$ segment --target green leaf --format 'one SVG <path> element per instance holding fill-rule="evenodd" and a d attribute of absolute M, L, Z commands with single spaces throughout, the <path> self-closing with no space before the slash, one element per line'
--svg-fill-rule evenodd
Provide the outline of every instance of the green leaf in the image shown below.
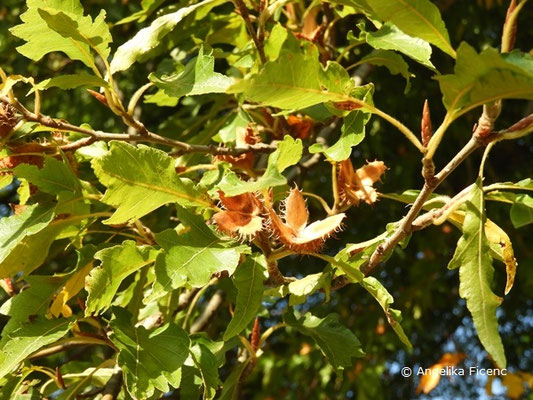
<path fill-rule="evenodd" d="M 27 237 L 33 235 L 45 229 L 52 220 L 54 216 L 54 211 L 52 207 L 34 205 L 30 205 L 18 215 L 13 215 L 9 217 L 0 218 L 0 268 L 0 279 L 10 275 L 7 269 L 12 269 L 9 265 L 5 265 L 4 261 L 18 244 L 19 244 Z"/>
<path fill-rule="evenodd" d="M 404 90 L 404 94 L 408 92 L 410 87 L 410 77 L 411 75 L 408 69 L 408 66 L 401 56 L 391 51 L 385 50 L 377 50 L 362 58 L 359 62 L 363 64 L 363 62 L 385 67 L 394 75 L 399 74 L 403 76 L 406 80 L 406 86 Z"/>
<path fill-rule="evenodd" d="M 93 257 L 101 261 L 101 266 L 92 270 L 86 280 L 86 289 L 88 293 L 88 297 L 86 303 L 85 315 L 97 314 L 107 309 L 110 305 L 122 281 L 128 276 L 138 270 L 154 262 L 159 251 L 150 246 L 136 246 L 135 241 L 127 240 L 120 245 L 114 246 L 97 252 Z"/>
<path fill-rule="evenodd" d="M 76 41 L 75 46 L 80 47 L 84 44 L 95 50 L 101 57 L 108 57 L 110 52 L 109 43 L 113 41 L 108 27 L 105 21 L 106 12 L 102 9 L 93 22 L 91 16 L 82 17 L 66 13 L 60 10 L 48 8 L 38 8 L 38 13 L 51 29 L 58 33 L 63 37 Z"/>
<path fill-rule="evenodd" d="M 43 317 L 39 317 L 25 324 L 7 334 L 3 341 L 3 345 L 0 350 L 0 379 L 12 371 L 15 367 L 32 353 L 47 345 L 56 341 L 66 335 L 69 330 L 72 320 L 68 319 L 56 319 L 48 320 Z"/>
<path fill-rule="evenodd" d="M 13 176 L 11 174 L 7 174 L 5 175 L 1 175 L 0 178 L 0 190 L 11 184 L 13 180 Z"/>
<path fill-rule="evenodd" d="M 190 340 L 186 332 L 171 322 L 157 329 L 148 330 L 142 326 L 134 327 L 131 323 L 131 315 L 126 311 L 115 306 L 112 310 L 116 318 L 111 320 L 110 324 L 113 331 L 111 339 L 119 350 L 117 361 L 124 374 L 124 380 L 129 394 L 135 399 L 146 399 L 153 395 L 156 389 L 167 393 L 171 386 L 179 387 L 181 376 L 180 368 L 188 357 Z"/>
<path fill-rule="evenodd" d="M 178 98 L 188 95 L 198 95 L 210 93 L 225 93 L 228 87 L 233 83 L 232 79 L 220 73 L 214 72 L 214 58 L 211 54 L 205 55 L 202 46 L 197 57 L 188 62 L 184 70 L 172 75 L 162 75 L 150 74 L 149 78 L 156 86 L 164 91 L 169 96 Z"/>
<path fill-rule="evenodd" d="M 261 305 L 263 297 L 263 280 L 265 279 L 266 261 L 263 256 L 255 256 L 247 258 L 245 262 L 239 266 L 233 277 L 233 282 L 237 289 L 237 293 L 236 304 L 234 314 L 223 336 L 223 340 L 226 341 L 244 330 L 256 315 Z"/>
<path fill-rule="evenodd" d="M 40 191 L 55 195 L 65 191 L 72 192 L 79 192 L 81 188 L 79 180 L 65 163 L 50 157 L 46 157 L 43 169 L 36 166 L 27 164 L 21 164 L 12 170 L 17 177 L 26 180 L 39 188 Z"/>
<path fill-rule="evenodd" d="M 27 0 L 28 10 L 20 16 L 23 23 L 10 29 L 10 33 L 28 42 L 16 48 L 21 54 L 35 61 L 39 61 L 46 54 L 57 51 L 64 52 L 71 60 L 79 60 L 91 68 L 95 68 L 94 59 L 91 54 L 89 46 L 85 40 L 80 40 L 69 35 L 71 29 L 80 29 L 80 35 L 84 38 L 91 41 L 102 53 L 105 58 L 109 53 L 108 45 L 111 39 L 105 20 L 105 11 L 101 12 L 99 16 L 93 22 L 90 16 L 83 17 L 83 8 L 78 0 L 70 0 L 66 2 L 62 0 L 49 0 L 44 4 L 39 0 Z M 43 4 L 47 6 L 46 10 L 39 9 Z"/>
<path fill-rule="evenodd" d="M 187 399 L 193 399 L 198 400 L 203 392 L 201 390 L 203 382 L 202 382 L 199 370 L 195 367 L 191 358 L 189 362 L 189 358 L 181 368 L 182 373 L 179 391 L 181 397 Z"/>
<path fill-rule="evenodd" d="M 265 55 L 269 60 L 273 61 L 277 59 L 279 55 L 283 45 L 288 36 L 288 31 L 278 22 L 271 31 L 269 36 L 265 42 L 264 47 Z"/>
<path fill-rule="evenodd" d="M 250 117 L 248 116 L 246 112 L 241 109 L 239 109 L 232 117 L 228 119 L 227 123 L 223 126 L 213 138 L 213 140 L 219 141 L 225 143 L 236 143 L 236 134 L 237 130 L 241 129 L 245 129 L 251 121 Z"/>
<path fill-rule="evenodd" d="M 327 298 L 329 298 L 329 294 L 328 292 L 330 285 L 332 276 L 331 272 L 331 268 L 329 268 L 329 272 L 322 272 L 314 274 L 309 274 L 302 278 L 289 283 L 287 286 L 288 292 L 290 293 L 289 302 L 289 306 L 293 306 L 305 302 L 306 298 L 320 289 L 325 289 Z"/>
<path fill-rule="evenodd" d="M 309 151 L 312 153 L 324 152 L 328 159 L 338 162 L 348 159 L 350 157 L 353 147 L 359 144 L 365 138 L 365 126 L 370 118 L 370 114 L 359 111 L 351 111 L 345 119 L 341 131 L 341 135 L 339 139 L 335 144 L 325 150 L 321 144 L 317 143 L 310 147 Z"/>
<path fill-rule="evenodd" d="M 478 178 L 470 193 L 470 197 L 466 204 L 466 212 L 463 227 L 463 235 L 459 240 L 455 253 L 447 268 L 453 269 L 459 267 L 459 277 L 460 281 L 459 292 L 460 296 L 466 300 L 466 304 L 472 316 L 480 340 L 484 347 L 500 368 L 506 368 L 506 360 L 503 345 L 498 330 L 496 311 L 502 300 L 491 289 L 494 271 L 492 264 L 492 258 L 490 254 L 490 245 L 485 232 L 485 216 L 483 188 L 481 178 Z"/>
<path fill-rule="evenodd" d="M 325 102 L 345 100 L 344 93 L 336 93 L 322 90 L 320 78 L 321 68 L 315 50 L 309 55 L 282 50 L 279 59 L 267 62 L 260 73 L 240 81 L 228 89 L 228 93 L 242 93 L 247 100 L 284 109 L 296 110 L 301 109 Z"/>
<path fill-rule="evenodd" d="M 19 293 L 2 304 L 0 308 L 0 314 L 11 317 L 2 330 L 2 339 L 0 342 L 0 349 L 8 338 L 8 334 L 23 325 L 28 319 L 30 315 L 44 315 L 47 311 L 48 306 L 53 295 L 59 287 L 65 282 L 65 276 L 28 276 L 25 280 L 29 287 Z"/>
<path fill-rule="evenodd" d="M 101 78 L 96 76 L 85 73 L 79 73 L 77 74 L 72 74 L 62 75 L 44 80 L 35 86 L 35 88 L 41 90 L 41 91 L 46 90 L 52 87 L 57 87 L 61 89 L 66 90 L 82 87 L 101 87 L 108 88 L 109 86 L 107 82 Z M 33 90 L 29 93 L 33 92 Z"/>
<path fill-rule="evenodd" d="M 510 211 L 511 222 L 515 228 L 519 228 L 533 222 L 533 197 L 526 195 L 517 195 L 514 200 L 513 204 Z"/>
<path fill-rule="evenodd" d="M 224 381 L 222 390 L 218 400 L 237 400 L 238 396 L 239 383 L 241 376 L 248 365 L 249 361 L 247 360 L 241 363 L 234 367 L 228 378 Z"/>
<path fill-rule="evenodd" d="M 365 242 L 354 244 L 348 244 L 344 249 L 339 252 L 335 258 L 321 256 L 326 259 L 333 265 L 341 269 L 347 276 L 351 280 L 358 283 L 376 299 L 382 308 L 390 325 L 393 329 L 401 341 L 406 345 L 408 349 L 412 349 L 412 345 L 403 330 L 400 324 L 402 319 L 401 312 L 390 307 L 394 301 L 393 297 L 381 283 L 376 279 L 372 277 L 365 277 L 360 270 L 361 266 L 368 261 L 375 250 L 390 234 L 386 232 L 376 237 Z M 389 258 L 392 252 L 388 252 L 383 259 L 384 262 Z M 351 252 L 355 252 L 354 256 L 350 256 Z"/>
<path fill-rule="evenodd" d="M 282 49 L 280 57 L 275 61 L 268 61 L 259 73 L 242 79 L 228 89 L 228 93 L 241 93 L 247 100 L 287 110 L 297 110 L 308 109 L 319 104 L 331 102 L 356 102 L 362 110 L 375 111 L 372 105 L 364 102 L 362 98 L 367 92 L 369 86 L 355 88 L 354 83 L 345 69 L 336 62 L 329 61 L 325 70 L 319 62 L 317 48 L 313 48 L 305 54 Z M 339 109 L 335 109 L 335 113 L 339 113 Z"/>
<path fill-rule="evenodd" d="M 353 365 L 352 357 L 363 357 L 365 354 L 357 337 L 339 321 L 340 318 L 338 314 L 329 314 L 324 318 L 319 318 L 309 313 L 298 320 L 289 312 L 284 315 L 284 320 L 288 325 L 293 327 L 303 334 L 312 337 L 328 360 L 337 371 Z"/>
<path fill-rule="evenodd" d="M 162 151 L 143 145 L 133 146 L 123 142 L 111 142 L 110 151 L 102 157 L 92 161 L 92 166 L 97 177 L 108 188 L 102 201 L 117 208 L 114 214 L 108 219 L 103 222 L 107 224 L 121 224 L 138 219 L 165 204 L 176 202 L 181 205 L 210 207 L 210 201 L 197 190 L 191 180 L 177 177 L 174 167 L 174 159 Z"/>
<path fill-rule="evenodd" d="M 392 308 L 390 306 L 394 301 L 393 297 L 381 283 L 376 279 L 372 277 L 367 277 L 362 280 L 361 285 L 364 288 L 376 299 L 384 311 L 387 318 L 388 322 L 402 342 L 410 349 L 412 349 L 412 345 L 403 330 L 400 324 L 402 317 L 400 311 Z"/>
<path fill-rule="evenodd" d="M 218 370 L 218 366 L 217 359 L 209 349 L 208 347 L 203 344 L 198 344 L 191 347 L 190 352 L 195 365 L 199 372 L 203 383 L 204 389 L 203 400 L 213 399 L 216 395 L 216 391 L 219 385 Z"/>
<path fill-rule="evenodd" d="M 224 271 L 228 271 L 230 275 L 234 272 L 238 264 L 241 253 L 248 251 L 248 247 L 243 245 L 236 247 L 234 242 L 223 240 L 207 227 L 202 217 L 196 216 L 182 208 L 178 207 L 178 216 L 184 225 L 191 229 L 180 235 L 174 230 L 169 229 L 155 235 L 156 241 L 164 250 L 157 258 L 155 266 L 156 280 L 154 284 L 152 294 L 144 301 L 147 303 L 164 295 L 169 291 L 183 286 L 187 284 L 194 287 L 201 287 L 207 284 L 214 273 Z"/>
<path fill-rule="evenodd" d="M 332 3 L 336 3 L 350 7 L 353 7 L 357 13 L 362 13 L 371 19 L 376 19 L 375 14 L 372 9 L 369 3 L 369 0 L 331 0 Z"/>
<path fill-rule="evenodd" d="M 213 3 L 217 0 L 204 0 L 204 1 L 182 8 L 175 12 L 164 15 L 155 19 L 150 26 L 142 29 L 131 39 L 119 47 L 116 52 L 111 63 L 111 72 L 113 73 L 127 69 L 146 54 L 157 46 L 165 36 L 169 34 L 176 26 L 180 22 L 187 16 L 196 10 L 205 6 L 209 7 Z"/>
<path fill-rule="evenodd" d="M 264 189 L 283 185 L 287 183 L 286 179 L 281 173 L 287 168 L 297 163 L 301 158 L 303 151 L 303 145 L 301 139 L 294 139 L 286 134 L 283 141 L 278 144 L 278 148 L 269 156 L 267 168 L 264 174 L 258 180 L 243 181 L 232 171 L 228 172 L 219 183 L 218 187 L 228 196 L 235 196 L 242 193 L 259 191 Z"/>
<path fill-rule="evenodd" d="M 366 33 L 366 40 L 369 45 L 379 50 L 392 50 L 400 52 L 421 64 L 433 70 L 436 70 L 430 59 L 432 52 L 431 46 L 424 40 L 407 35 L 401 31 L 394 25 L 390 23 L 385 23 L 378 31 Z"/>
<path fill-rule="evenodd" d="M 448 33 L 437 6 L 428 0 L 373 0 L 369 3 L 378 17 L 385 21 L 390 21 L 402 31 L 408 35 L 422 39 L 438 47 L 450 56 L 455 57 L 455 51 L 451 45 Z"/>
<path fill-rule="evenodd" d="M 269 166 L 263 175 L 258 180 L 242 181 L 235 172 L 231 171 L 224 176 L 218 185 L 219 189 L 223 191 L 228 196 L 235 196 L 242 193 L 259 191 L 264 189 L 283 185 L 287 183 L 286 178 L 280 174 L 275 165 L 269 163 Z"/>
<path fill-rule="evenodd" d="M 528 99 L 533 99 L 533 57 L 519 52 L 503 55 L 499 54 L 497 50 L 488 48 L 477 54 L 475 50 L 463 41 L 457 52 L 457 60 L 454 73 L 436 77 L 439 82 L 444 104 L 448 111 L 461 114 L 477 106 L 496 100 L 505 98 Z"/>
<path fill-rule="evenodd" d="M 45 261 L 52 243 L 61 232 L 68 226 L 73 223 L 68 220 L 59 220 L 51 222 L 49 226 L 46 227 L 34 234 L 23 237 L 4 260 L 0 262 L 0 278 L 11 276 L 21 272 L 25 275 L 29 274 L 41 265 Z"/>
<path fill-rule="evenodd" d="M 293 139 L 290 135 L 285 135 L 284 139 L 279 143 L 276 150 L 273 154 L 272 157 L 275 162 L 277 169 L 280 173 L 289 167 L 296 164 L 301 159 L 303 151 L 303 145 L 301 139 Z"/>

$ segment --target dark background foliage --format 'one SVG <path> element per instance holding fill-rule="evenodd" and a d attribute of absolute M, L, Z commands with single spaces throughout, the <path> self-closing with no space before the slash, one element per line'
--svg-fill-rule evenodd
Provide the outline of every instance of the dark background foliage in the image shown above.
<path fill-rule="evenodd" d="M 468 355 L 463 365 L 489 368 L 493 366 L 480 345 L 464 302 L 458 296 L 458 272 L 446 269 L 459 237 L 459 230 L 445 223 L 414 234 L 406 250 L 397 249 L 393 257 L 375 273 L 395 298 L 395 307 L 402 310 L 404 327 L 415 349 L 408 353 L 387 324 L 377 303 L 359 286 L 351 285 L 333 293 L 330 302 L 325 303 L 323 294 L 314 295 L 297 308 L 310 309 L 319 317 L 335 311 L 361 341 L 368 356 L 357 361 L 352 369 L 344 372 L 344 380 L 334 374 L 317 348 L 308 349 L 305 338 L 294 332 L 278 331 L 272 336 L 259 364 L 244 386 L 242 399 L 347 399 L 413 398 L 420 377 L 403 378 L 400 374 L 401 367 L 430 367 L 446 352 L 462 352 Z M 532 335 L 533 331 L 533 257 L 531 225 L 515 230 L 510 223 L 508 205 L 487 203 L 488 216 L 509 233 L 519 265 L 515 285 L 499 309 L 498 318 L 510 371 L 533 371 Z M 419 155 L 395 129 L 374 117 L 367 139 L 353 151 L 352 160 L 359 167 L 365 160 L 382 159 L 389 168 L 379 190 L 388 194 L 422 186 Z M 408 60 L 411 71 L 415 74 L 410 92 L 403 95 L 404 81 L 398 76 L 391 76 L 385 68 L 374 68 L 366 79 L 376 84 L 375 103 L 415 131 L 419 125 L 423 100 L 428 98 L 434 124 L 442 120 L 444 112 L 437 83 L 426 69 Z M 437 1 L 455 47 L 465 39 L 479 51 L 487 46 L 498 47 L 507 3 L 443 0 Z M 81 69 L 79 63 L 69 63 L 59 54 L 48 55 L 38 64 L 18 55 L 14 48 L 21 43 L 8 33 L 8 28 L 18 23 L 18 16 L 25 8 L 23 0 L 4 0 L 0 6 L 0 63 L 7 73 L 30 75 L 38 80 Z M 78 124 L 85 123 L 112 131 L 122 129 L 113 115 L 83 90 L 65 91 L 51 89 L 43 102 L 44 112 Z M 399 220 L 406 212 L 405 205 L 383 199 L 373 206 L 362 205 L 349 211 L 345 230 L 338 235 L 341 241 L 329 240 L 327 250 L 334 254 L 342 243 L 364 241 L 381 233 L 388 222 Z M 517 180 L 533 176 L 533 139 L 531 135 L 523 139 L 499 143 L 491 153 L 486 169 L 486 183 Z M 200 97 L 192 101 L 182 101 L 178 106 L 159 108 L 149 104 L 143 106 L 142 119 L 149 128 L 179 138 L 188 120 L 207 111 Z M 486 377 L 468 376 L 445 379 L 431 394 L 420 398 L 486 398 Z M 469 138 L 480 111 L 476 109 L 457 121 L 449 130 L 436 156 L 437 166 L 443 166 Z M 453 173 L 438 190 L 441 194 L 454 194 L 475 180 L 481 154 L 479 150 Z M 107 12 L 109 21 L 117 21 L 139 9 L 138 2 L 125 0 L 88 0 L 82 2 L 86 10 L 94 16 L 103 7 Z M 121 76 L 120 87 L 128 95 L 145 82 L 147 76 L 166 55 L 162 54 L 145 63 L 137 64 Z M 303 189 L 330 198 L 329 165 L 320 163 L 307 172 Z M 297 277 L 322 270 L 324 264 L 312 258 L 292 256 L 279 263 L 283 273 Z M 504 128 L 532 111 L 533 105 L 522 101 L 506 101 L 496 128 Z M 516 47 L 529 52 L 533 35 L 533 9 L 527 6 L 520 16 Z M 278 322 L 286 302 L 280 301 L 264 302 L 263 329 Z M 114 48 L 130 38 L 143 24 L 130 23 L 113 28 Z M 349 17 L 337 24 L 337 46 L 346 45 L 345 34 L 357 24 L 358 17 Z M 8 204 L 16 202 L 15 185 L 0 190 L 2 216 L 10 213 Z M 433 62 L 443 74 L 452 72 L 451 59 L 438 50 L 434 50 Z M 48 262 L 38 272 L 42 274 L 62 271 L 57 261 L 64 255 L 51 252 Z M 179 29 L 168 44 L 187 50 L 188 42 L 187 32 Z M 502 294 L 505 283 L 504 265 L 496 265 L 495 291 Z M 493 386 L 494 398 L 505 398 L 505 387 L 496 381 Z M 349 65 L 367 52 L 367 48 L 358 48 L 344 64 Z M 224 325 L 231 316 L 222 308 L 218 317 Z M 87 362 L 92 354 L 68 354 Z M 314 202 L 309 200 L 313 214 L 322 215 Z M 209 330 L 215 331 L 225 328 L 214 322 Z M 157 221 L 148 221 L 155 231 L 159 231 Z M 191 137 L 201 130 L 198 126 L 191 129 Z"/>

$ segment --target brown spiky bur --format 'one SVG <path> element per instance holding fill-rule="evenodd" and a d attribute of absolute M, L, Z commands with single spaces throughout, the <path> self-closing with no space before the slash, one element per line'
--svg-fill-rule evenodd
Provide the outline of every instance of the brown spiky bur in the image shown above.
<path fill-rule="evenodd" d="M 219 191 L 220 202 L 226 210 L 218 212 L 212 217 L 219 230 L 232 236 L 237 236 L 241 238 L 253 238 L 263 227 L 263 219 L 261 215 L 263 208 L 261 201 L 252 193 L 244 193 L 236 196 L 226 197 L 223 192 Z"/>
<path fill-rule="evenodd" d="M 3 138 L 9 135 L 18 122 L 18 118 L 16 116 L 15 110 L 10 104 L 4 103 L 0 103 L 0 138 Z"/>
<path fill-rule="evenodd" d="M 245 128 L 238 128 L 236 131 L 236 148 L 240 148 L 260 143 L 261 139 L 256 129 L 250 124 Z M 226 161 L 236 167 L 244 169 L 251 169 L 255 160 L 254 153 L 250 152 L 246 152 L 237 156 L 227 155 L 219 155 L 215 156 L 215 160 Z"/>
<path fill-rule="evenodd" d="M 319 251 L 327 238 L 340 229 L 342 221 L 345 217 L 345 213 L 340 213 L 307 225 L 309 216 L 305 201 L 299 188 L 295 188 L 290 191 L 289 195 L 284 201 L 283 219 L 271 208 L 268 209 L 270 220 L 270 226 L 277 238 L 287 247 L 291 250 L 297 253 L 307 253 Z"/>
<path fill-rule="evenodd" d="M 427 98 L 424 103 L 422 115 L 421 128 L 421 136 L 423 147 L 427 147 L 432 136 L 432 126 L 429 107 Z"/>
<path fill-rule="evenodd" d="M 341 205 L 345 205 L 350 204 L 358 206 L 361 200 L 371 205 L 377 201 L 378 197 L 378 193 L 373 186 L 375 182 L 379 181 L 382 175 L 387 169 L 384 163 L 381 161 L 366 162 L 368 164 L 360 168 L 355 171 L 351 161 L 348 159 L 341 162 L 339 167 L 338 178 L 339 197 L 341 201 Z"/>

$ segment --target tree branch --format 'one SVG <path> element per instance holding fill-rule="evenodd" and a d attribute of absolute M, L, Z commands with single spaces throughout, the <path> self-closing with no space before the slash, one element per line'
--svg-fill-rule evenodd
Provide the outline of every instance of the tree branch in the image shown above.
<path fill-rule="evenodd" d="M 269 153 L 275 151 L 277 146 L 259 143 L 261 144 L 244 146 L 237 148 L 232 148 L 210 145 L 193 145 L 180 141 L 164 137 L 147 130 L 145 134 L 131 133 L 111 133 L 94 130 L 77 126 L 64 121 L 40 114 L 38 115 L 27 109 L 17 100 L 11 102 L 8 97 L 0 96 L 0 101 L 4 103 L 10 104 L 14 107 L 22 114 L 24 119 L 31 122 L 36 122 L 42 125 L 61 131 L 81 133 L 90 136 L 60 147 L 64 151 L 72 151 L 91 144 L 97 141 L 110 141 L 114 140 L 132 142 L 145 142 L 156 143 L 179 149 L 179 153 L 205 153 L 213 155 L 230 155 L 237 156 L 248 152 Z"/>
<path fill-rule="evenodd" d="M 101 400 L 116 400 L 122 388 L 123 376 L 122 370 L 117 367 L 118 371 L 114 373 L 106 384 L 103 391 L 103 396 Z"/>
<path fill-rule="evenodd" d="M 213 296 L 212 296 L 201 315 L 195 320 L 190 329 L 190 334 L 198 332 L 204 328 L 215 313 L 222 303 L 224 298 L 224 294 L 221 290 L 217 290 Z"/>
<path fill-rule="evenodd" d="M 379 245 L 372 255 L 367 265 L 362 271 L 365 275 L 369 275 L 385 255 L 412 231 L 412 223 L 422 209 L 423 205 L 431 194 L 450 174 L 454 170 L 474 151 L 482 145 L 479 139 L 474 135 L 467 144 L 456 155 L 434 178 L 431 182 L 425 182 L 423 187 L 408 213 L 402 220 L 397 230 L 383 243 Z"/>
<path fill-rule="evenodd" d="M 402 220 L 399 227 L 385 242 L 378 246 L 372 255 L 367 265 L 362 270 L 365 275 L 370 274 L 384 256 L 404 238 L 412 232 L 415 219 L 422 209 L 424 204 L 433 191 L 477 148 L 488 145 L 489 143 L 505 139 L 510 139 L 525 135 L 533 131 L 533 115 L 529 115 L 505 130 L 497 132 L 493 131 L 494 124 L 501 110 L 501 101 L 498 100 L 490 104 L 484 105 L 482 114 L 479 119 L 476 125 L 471 139 L 441 171 L 431 179 L 426 179 L 424 186 L 412 206 L 408 213 Z M 417 221 L 417 228 L 419 224 L 430 223 L 425 220 Z M 422 162 L 432 161 L 426 156 Z M 431 216 L 426 217 L 431 220 Z"/>
<path fill-rule="evenodd" d="M 249 13 L 247 8 L 243 0 L 234 0 L 235 5 L 244 21 L 258 51 L 262 65 L 263 63 L 264 65 L 267 61 L 265 54 L 263 45 L 263 41 L 259 38 L 251 22 Z"/>

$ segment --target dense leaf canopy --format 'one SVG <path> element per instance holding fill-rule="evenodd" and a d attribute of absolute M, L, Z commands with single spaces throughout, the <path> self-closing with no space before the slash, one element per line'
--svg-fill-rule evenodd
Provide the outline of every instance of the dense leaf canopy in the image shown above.
<path fill-rule="evenodd" d="M 527 0 L 462 2 L 454 0 L 202 1 L 4 0 L 0 10 L 0 399 L 301 399 L 476 398 L 493 395 L 515 399 L 531 396 L 533 385 L 532 315 L 533 257 L 531 246 L 533 215 L 533 55 L 531 48 L 533 9 Z M 464 376 L 441 377 L 448 367 L 465 371 Z"/>

